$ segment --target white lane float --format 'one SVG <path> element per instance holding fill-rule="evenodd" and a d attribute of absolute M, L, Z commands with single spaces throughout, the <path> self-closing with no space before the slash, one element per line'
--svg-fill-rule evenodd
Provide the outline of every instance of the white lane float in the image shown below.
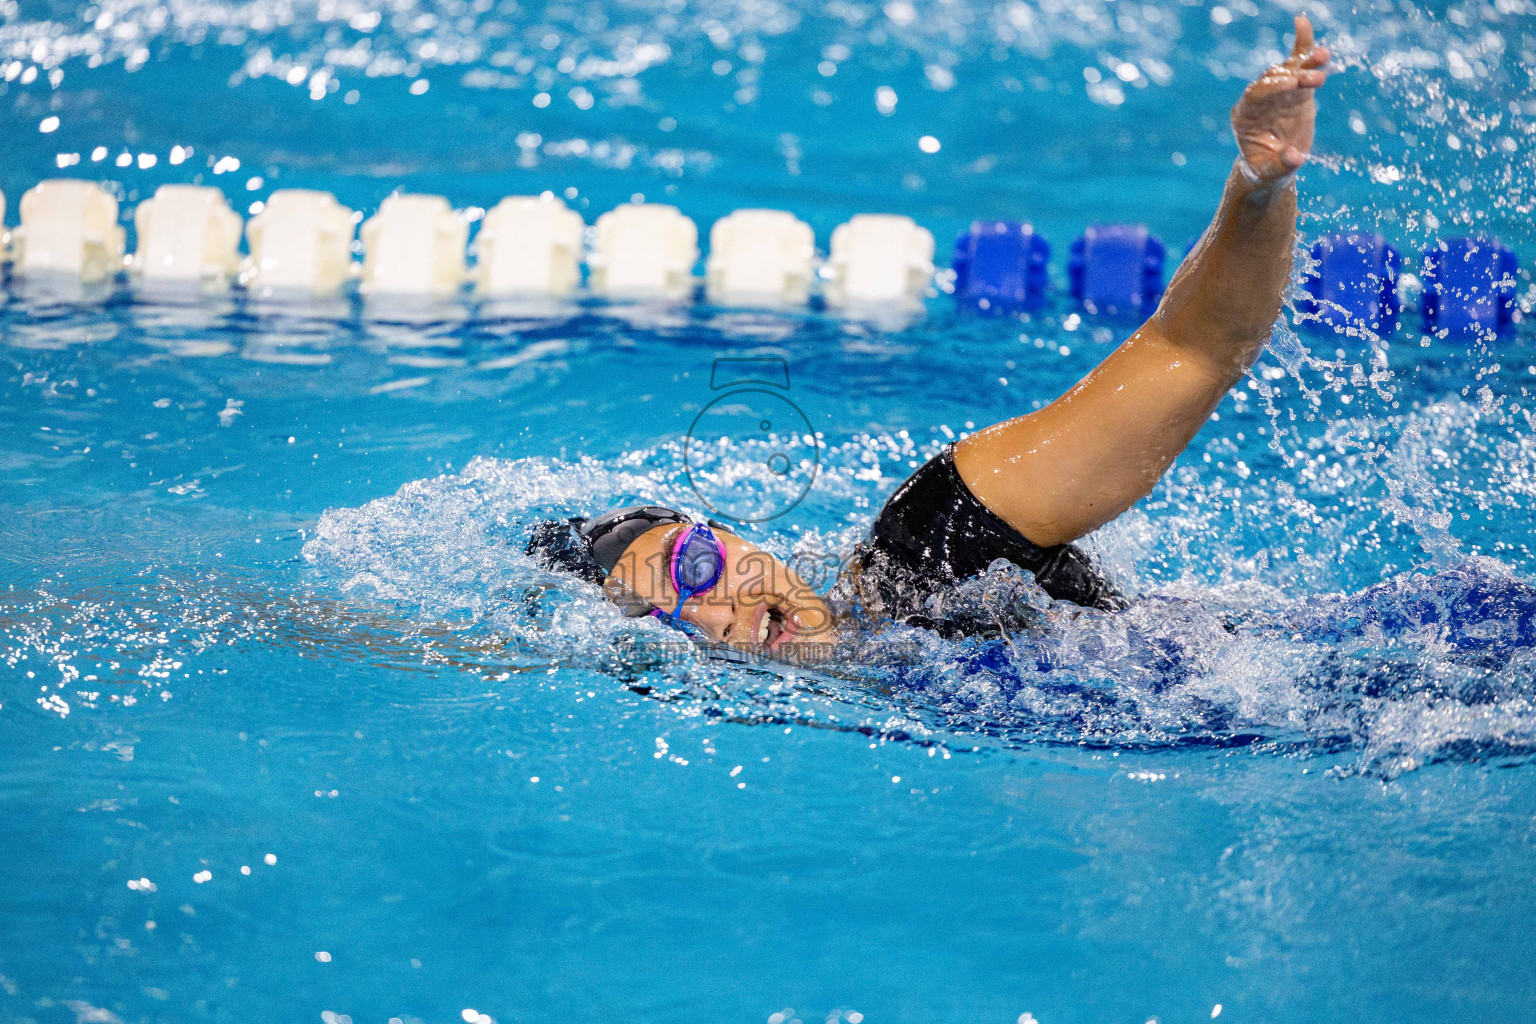
<path fill-rule="evenodd" d="M 352 272 L 351 247 L 354 231 L 354 213 L 329 193 L 302 189 L 279 189 L 270 194 L 261 212 L 248 221 L 246 235 L 250 256 L 243 278 L 250 289 L 263 292 L 306 292 L 325 295 L 337 291 Z"/>
<path fill-rule="evenodd" d="M 588 291 L 598 298 L 685 300 L 692 297 L 700 252 L 697 225 L 672 205 L 628 203 L 602 215 L 593 228 L 553 194 L 505 198 L 486 215 L 473 249 L 474 271 L 466 263 L 467 221 L 443 196 L 399 194 L 388 197 L 363 227 L 361 245 L 353 241 L 360 216 L 326 192 L 282 188 L 272 193 L 244 229 L 250 254 L 239 271 L 239 283 L 261 296 L 279 292 L 335 294 L 355 275 L 365 295 L 452 296 L 468 277 L 481 297 L 567 296 L 580 287 L 583 246 L 588 243 Z M 51 179 L 32 188 L 21 200 L 21 225 L 6 236 L 0 226 L 0 261 L 8 236 L 15 273 L 72 277 L 83 282 L 102 282 L 122 269 L 124 235 L 115 198 L 100 186 L 83 180 Z M 713 225 L 704 283 L 711 301 L 772 307 L 807 303 L 818 279 L 813 231 L 786 210 L 736 210 Z M 837 228 L 820 278 L 828 307 L 917 308 L 932 282 L 934 237 L 905 215 L 860 214 Z M 140 246 L 128 266 L 144 281 L 192 281 L 228 278 L 236 269 L 240 217 L 217 188 L 167 184 L 134 211 Z M 0 193 L 0 225 L 6 209 Z"/>
<path fill-rule="evenodd" d="M 661 204 L 626 204 L 602 215 L 595 225 L 595 248 L 588 257 L 590 290 L 595 295 L 620 298 L 647 297 L 674 299 L 688 298 L 693 288 L 693 269 L 699 258 L 697 225 L 674 207 Z"/>
<path fill-rule="evenodd" d="M 241 259 L 238 248 L 244 223 L 218 188 L 173 183 L 159 187 L 153 197 L 140 203 L 133 214 L 139 242 L 130 267 L 146 282 L 172 282 L 225 281 L 239 273 Z"/>
<path fill-rule="evenodd" d="M 834 229 L 829 262 L 830 276 L 826 282 L 825 295 L 828 305 L 838 307 L 886 304 L 915 305 L 932 280 L 935 243 L 931 233 L 904 215 L 860 214 Z"/>
<path fill-rule="evenodd" d="M 814 234 L 810 226 L 786 211 L 759 209 L 738 210 L 715 222 L 710 231 L 710 253 L 706 268 L 706 288 L 712 302 L 798 305 L 806 303 L 814 273 Z"/>
<path fill-rule="evenodd" d="M 477 259 L 472 275 L 477 294 L 489 297 L 525 295 L 566 296 L 580 284 L 580 264 L 585 226 L 583 219 L 558 198 L 548 193 L 539 197 L 505 197 L 485 215 L 473 247 Z"/>
<path fill-rule="evenodd" d="M 457 291 L 465 279 L 465 253 L 468 231 L 467 221 L 453 210 L 446 198 L 437 195 L 395 194 L 385 199 L 376 214 L 362 225 L 361 234 L 364 250 L 362 291 L 375 294 L 448 296 Z"/>
<path fill-rule="evenodd" d="M 95 183 L 73 179 L 47 179 L 24 193 L 20 205 L 21 224 L 13 233 L 13 271 L 20 275 L 68 276 L 88 284 L 108 279 L 124 267 L 125 231 L 118 222 L 118 201 Z"/>

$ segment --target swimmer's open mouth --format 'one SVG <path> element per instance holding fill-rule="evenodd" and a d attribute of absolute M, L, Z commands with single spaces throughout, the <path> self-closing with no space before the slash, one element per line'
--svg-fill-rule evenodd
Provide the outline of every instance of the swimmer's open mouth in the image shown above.
<path fill-rule="evenodd" d="M 760 609 L 756 618 L 755 640 L 757 644 L 765 647 L 772 652 L 786 636 L 793 635 L 793 630 L 786 615 L 778 607 L 765 605 Z"/>

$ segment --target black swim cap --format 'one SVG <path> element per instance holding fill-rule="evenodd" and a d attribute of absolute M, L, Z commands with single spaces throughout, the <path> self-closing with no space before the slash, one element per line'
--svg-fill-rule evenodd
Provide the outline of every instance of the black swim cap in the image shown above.
<path fill-rule="evenodd" d="M 690 524 L 694 521 L 684 514 L 664 506 L 644 505 L 622 508 L 584 522 L 575 529 L 585 543 L 594 561 L 604 570 L 605 574 L 610 574 L 632 542 L 656 526 L 667 524 Z"/>
<path fill-rule="evenodd" d="M 525 552 L 546 568 L 570 573 L 601 586 L 633 541 L 657 525 L 692 523 L 693 519 L 675 510 L 655 504 L 622 508 L 591 519 L 580 517 L 564 520 L 543 521 L 534 526 Z"/>

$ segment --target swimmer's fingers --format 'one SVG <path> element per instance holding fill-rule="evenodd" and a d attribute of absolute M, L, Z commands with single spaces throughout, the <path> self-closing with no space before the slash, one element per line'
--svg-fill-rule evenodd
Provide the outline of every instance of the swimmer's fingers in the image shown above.
<path fill-rule="evenodd" d="M 1331 54 L 1327 47 L 1318 45 L 1299 62 L 1293 65 L 1287 61 L 1298 84 L 1304 88 L 1319 88 L 1329 76 L 1328 62 Z"/>
<path fill-rule="evenodd" d="M 1332 55 L 1327 47 L 1316 42 L 1311 24 L 1305 15 L 1298 15 L 1295 20 L 1296 37 L 1291 54 L 1282 66 L 1296 72 L 1299 84 L 1304 87 L 1315 88 L 1321 85 L 1326 78 L 1325 70 L 1320 76 L 1314 73 L 1323 70 Z"/>
<path fill-rule="evenodd" d="M 1298 85 L 1297 73 L 1285 65 L 1275 65 L 1267 70 L 1263 75 L 1250 85 L 1246 91 L 1249 96 L 1254 98 L 1295 90 Z"/>
<path fill-rule="evenodd" d="M 1299 90 L 1312 90 L 1324 85 L 1329 74 L 1325 67 L 1294 67 L 1288 63 L 1273 66 L 1251 85 L 1248 91 L 1251 96 L 1258 97 Z M 1323 49 L 1323 62 L 1326 63 L 1327 51 Z"/>
<path fill-rule="evenodd" d="M 1284 92 L 1298 90 L 1315 90 L 1324 84 L 1329 76 L 1326 69 L 1293 69 L 1283 65 L 1279 65 L 1269 71 L 1254 84 L 1264 87 L 1265 92 Z"/>
<path fill-rule="evenodd" d="M 1261 106 L 1288 101 L 1287 94 L 1296 94 L 1303 89 L 1310 89 L 1315 87 L 1305 83 L 1300 73 L 1283 65 L 1276 65 L 1268 70 L 1245 89 L 1240 105 Z M 1311 92 L 1307 92 L 1302 98 L 1309 97 Z"/>
<path fill-rule="evenodd" d="M 1304 59 L 1313 51 L 1315 44 L 1313 28 L 1308 17 L 1303 14 L 1298 14 L 1294 20 L 1294 25 L 1296 36 L 1291 55 L 1293 61 Z"/>

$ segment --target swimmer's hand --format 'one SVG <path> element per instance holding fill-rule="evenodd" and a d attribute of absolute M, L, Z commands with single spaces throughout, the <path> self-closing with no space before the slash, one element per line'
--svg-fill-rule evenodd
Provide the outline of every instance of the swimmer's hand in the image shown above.
<path fill-rule="evenodd" d="M 1288 177 L 1307 160 L 1313 141 L 1316 108 L 1314 93 L 1327 79 L 1329 52 L 1325 46 L 1315 43 L 1312 26 L 1305 14 L 1295 17 L 1296 40 L 1290 58 L 1268 69 L 1259 79 L 1249 85 L 1231 112 L 1231 122 L 1245 167 L 1244 174 L 1256 186 L 1278 182 Z"/>

